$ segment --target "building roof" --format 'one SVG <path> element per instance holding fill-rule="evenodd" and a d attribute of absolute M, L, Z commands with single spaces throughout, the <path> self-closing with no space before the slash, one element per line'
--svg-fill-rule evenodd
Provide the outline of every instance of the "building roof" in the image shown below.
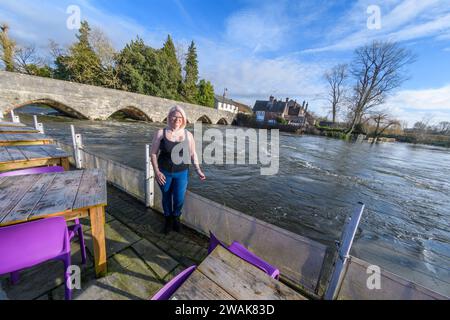
<path fill-rule="evenodd" d="M 286 107 L 286 102 L 284 101 L 276 101 L 274 100 L 273 102 L 269 101 L 265 101 L 257 100 L 254 105 L 253 110 L 254 112 L 259 111 L 271 112 L 278 113 L 283 113 Z"/>
<path fill-rule="evenodd" d="M 216 101 L 232 105 L 235 105 L 235 101 L 234 101 L 231 99 L 229 99 L 225 97 L 218 95 L 214 95 L 214 97 Z"/>
<path fill-rule="evenodd" d="M 239 108 L 238 109 L 240 112 L 252 114 L 253 112 L 251 107 L 247 105 L 234 101 L 235 105 Z"/>

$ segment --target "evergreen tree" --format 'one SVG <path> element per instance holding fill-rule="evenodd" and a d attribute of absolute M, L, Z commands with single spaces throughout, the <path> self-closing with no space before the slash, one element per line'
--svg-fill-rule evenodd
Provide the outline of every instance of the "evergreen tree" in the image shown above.
<path fill-rule="evenodd" d="M 156 50 L 150 47 L 146 46 L 142 39 L 138 38 L 125 46 L 118 56 L 116 67 L 122 88 L 126 90 L 138 93 L 162 97 L 165 97 L 165 92 L 162 87 L 163 71 L 161 64 L 160 53 Z"/>
<path fill-rule="evenodd" d="M 177 59 L 175 46 L 169 34 L 163 48 L 159 52 L 158 71 L 159 73 L 157 78 L 159 82 L 159 87 L 163 93 L 162 97 L 170 99 L 178 100 L 180 96 L 182 78 L 181 71 L 181 66 Z"/>
<path fill-rule="evenodd" d="M 199 81 L 198 90 L 197 100 L 198 104 L 209 107 L 214 108 L 214 88 L 210 81 L 207 81 L 203 79 Z"/>
<path fill-rule="evenodd" d="M 90 28 L 87 21 L 81 21 L 81 27 L 77 36 L 78 41 L 69 48 L 68 55 L 56 57 L 55 66 L 56 64 L 55 76 L 65 80 L 69 80 L 81 83 L 95 85 L 101 85 L 103 82 L 102 76 L 103 76 L 101 64 L 100 60 L 92 48 L 89 42 L 89 36 Z"/>
<path fill-rule="evenodd" d="M 182 87 L 182 95 L 185 100 L 191 103 L 195 103 L 198 95 L 198 89 L 197 85 L 198 79 L 198 64 L 196 48 L 194 42 L 192 41 L 188 49 L 188 52 L 186 56 L 186 62 L 184 68 L 185 76 Z"/>

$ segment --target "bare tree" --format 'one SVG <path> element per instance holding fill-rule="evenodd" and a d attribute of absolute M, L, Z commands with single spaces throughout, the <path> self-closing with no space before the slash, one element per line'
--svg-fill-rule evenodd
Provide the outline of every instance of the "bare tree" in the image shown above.
<path fill-rule="evenodd" d="M 57 58 L 66 54 L 66 50 L 61 47 L 57 42 L 51 39 L 49 41 L 49 45 L 48 45 L 50 53 L 53 59 L 56 60 Z"/>
<path fill-rule="evenodd" d="M 35 45 L 31 45 L 29 46 L 19 47 L 15 50 L 14 59 L 16 68 L 19 72 L 28 74 L 33 75 L 35 74 L 36 67 L 40 67 L 45 65 L 44 60 L 37 55 Z"/>
<path fill-rule="evenodd" d="M 355 128 L 361 121 L 364 115 L 368 113 L 371 109 L 384 103 L 387 96 L 400 86 L 407 78 L 404 72 L 405 67 L 414 61 L 412 53 L 395 43 L 375 41 L 368 45 L 358 48 L 355 52 L 355 58 L 352 64 L 351 73 L 356 81 L 353 91 L 352 102 L 350 107 L 351 121 L 349 128 L 346 133 L 348 138 Z"/>
<path fill-rule="evenodd" d="M 329 93 L 327 98 L 331 105 L 332 121 L 334 124 L 336 121 L 336 116 L 340 109 L 345 98 L 346 92 L 345 82 L 348 77 L 348 66 L 345 64 L 339 64 L 324 74 L 324 77 L 328 83 L 329 87 Z"/>
<path fill-rule="evenodd" d="M 5 66 L 5 70 L 13 72 L 14 70 L 14 57 L 13 59 L 15 48 L 15 42 L 9 38 L 8 31 L 9 31 L 9 27 L 6 23 L 1 25 L 0 26 L 0 39 L 1 59 Z"/>
<path fill-rule="evenodd" d="M 89 42 L 97 56 L 99 57 L 102 71 L 103 75 L 102 79 L 103 85 L 110 88 L 117 89 L 120 87 L 119 71 L 116 63 L 118 54 L 113 45 L 109 37 L 99 28 L 94 27 L 91 31 L 89 35 Z"/>
<path fill-rule="evenodd" d="M 450 122 L 448 121 L 441 121 L 437 126 L 436 124 L 436 129 L 437 133 L 445 135 L 450 135 Z"/>
<path fill-rule="evenodd" d="M 94 51 L 100 59 L 101 63 L 104 68 L 113 67 L 115 63 L 117 53 L 112 44 L 112 42 L 106 34 L 101 29 L 94 27 L 89 34 L 89 42 L 92 47 Z"/>
<path fill-rule="evenodd" d="M 379 111 L 373 112 L 372 113 L 370 117 L 370 121 L 375 125 L 375 129 L 373 133 L 372 132 L 373 137 L 372 144 L 376 143 L 381 135 L 389 128 L 395 126 L 399 126 L 401 125 L 399 121 L 398 120 L 393 118 L 387 111 L 383 110 Z"/>

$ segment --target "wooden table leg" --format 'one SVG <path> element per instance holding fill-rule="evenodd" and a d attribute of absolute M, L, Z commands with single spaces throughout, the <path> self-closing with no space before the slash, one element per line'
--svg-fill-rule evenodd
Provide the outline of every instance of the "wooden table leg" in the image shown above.
<path fill-rule="evenodd" d="M 60 159 L 61 165 L 64 169 L 66 171 L 70 170 L 70 164 L 68 158 L 62 158 Z"/>
<path fill-rule="evenodd" d="M 105 231 L 104 227 L 105 225 L 105 210 L 104 206 L 98 206 L 89 209 L 92 235 L 94 251 L 94 261 L 96 276 L 99 277 L 106 275 L 107 270 L 107 266 L 106 262 L 107 258 L 106 254 Z"/>

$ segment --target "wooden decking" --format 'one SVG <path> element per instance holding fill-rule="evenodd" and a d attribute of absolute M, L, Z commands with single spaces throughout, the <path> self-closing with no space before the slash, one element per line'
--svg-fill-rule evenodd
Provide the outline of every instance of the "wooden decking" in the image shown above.
<path fill-rule="evenodd" d="M 108 201 L 105 230 L 108 259 L 108 273 L 104 278 L 96 279 L 93 264 L 93 247 L 89 220 L 82 219 L 88 254 L 88 261 L 86 266 L 81 266 L 81 260 L 78 242 L 72 242 L 72 263 L 81 267 L 81 290 L 74 289 L 74 299 L 96 300 L 103 299 L 123 300 L 128 299 L 148 299 L 159 290 L 162 286 L 185 268 L 194 264 L 200 264 L 207 256 L 208 239 L 194 231 L 184 227 L 181 233 L 172 232 L 165 236 L 161 231 L 163 227 L 163 218 L 161 214 L 146 208 L 137 200 L 113 187 L 108 186 Z M 62 264 L 58 262 L 50 262 L 22 272 L 20 282 L 12 287 L 9 282 L 9 278 L 5 276 L 0 276 L 0 299 L 25 300 L 33 299 L 46 300 L 50 299 L 60 300 L 64 299 L 64 292 L 62 272 Z"/>
<path fill-rule="evenodd" d="M 137 200 L 113 187 L 108 186 L 108 202 L 105 227 L 108 262 L 108 274 L 104 277 L 96 280 L 93 262 L 93 248 L 90 223 L 88 219 L 82 219 L 88 254 L 88 261 L 86 266 L 81 266 L 81 258 L 78 241 L 72 241 L 72 263 L 81 267 L 81 290 L 74 289 L 74 299 L 86 299 L 90 300 L 105 299 L 121 300 L 126 299 L 148 299 L 162 287 L 170 279 L 188 266 L 201 261 L 206 257 L 208 240 L 204 237 L 189 229 L 184 229 L 181 234 L 172 232 L 168 235 L 164 235 L 161 231 L 163 227 L 163 219 L 162 215 L 146 208 Z M 0 299 L 22 300 L 37 299 L 51 299 L 60 300 L 64 299 L 64 291 L 62 273 L 63 267 L 61 262 L 49 262 L 22 272 L 19 283 L 13 286 L 9 284 L 9 276 L 0 276 Z"/>
<path fill-rule="evenodd" d="M 67 171 L 69 168 L 69 163 L 68 158 L 69 156 L 66 152 L 54 145 L 47 144 L 47 145 L 16 146 L 0 146 L 0 172 L 9 170 L 27 168 L 48 165 L 58 165 L 63 166 Z"/>
<path fill-rule="evenodd" d="M 53 139 L 49 137 L 39 133 L 14 133 L 12 134 L 0 134 L 0 146 L 8 146 L 31 145 L 38 145 L 49 144 L 53 143 Z"/>

